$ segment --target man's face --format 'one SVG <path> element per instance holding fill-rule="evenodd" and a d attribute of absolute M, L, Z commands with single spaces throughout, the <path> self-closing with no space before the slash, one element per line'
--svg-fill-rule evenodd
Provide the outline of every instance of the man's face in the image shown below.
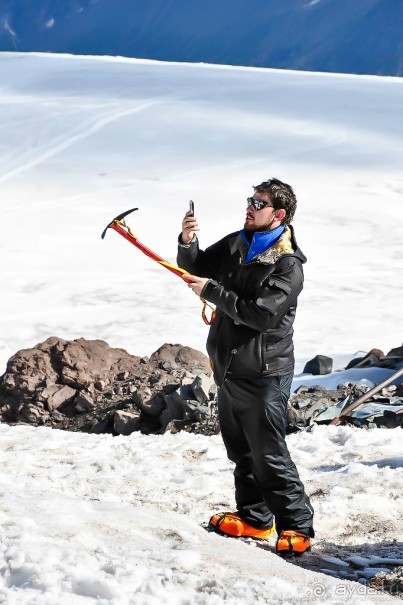
<path fill-rule="evenodd" d="M 258 231 L 266 231 L 277 226 L 275 225 L 276 219 L 272 203 L 268 194 L 255 192 L 253 196 L 253 199 L 262 201 L 269 205 L 257 211 L 252 204 L 247 205 L 246 218 L 244 228 L 247 231 L 255 232 Z"/>

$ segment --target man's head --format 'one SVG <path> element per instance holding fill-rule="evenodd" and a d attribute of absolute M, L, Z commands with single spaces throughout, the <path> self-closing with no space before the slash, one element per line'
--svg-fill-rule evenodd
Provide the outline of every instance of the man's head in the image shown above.
<path fill-rule="evenodd" d="M 248 203 L 246 219 L 244 229 L 250 231 L 264 231 L 274 229 L 283 224 L 290 224 L 293 218 L 296 209 L 297 201 L 293 190 L 291 186 L 282 182 L 277 179 L 273 178 L 253 187 L 255 192 L 252 199 L 264 202 L 265 206 L 259 210 L 252 203 Z"/>

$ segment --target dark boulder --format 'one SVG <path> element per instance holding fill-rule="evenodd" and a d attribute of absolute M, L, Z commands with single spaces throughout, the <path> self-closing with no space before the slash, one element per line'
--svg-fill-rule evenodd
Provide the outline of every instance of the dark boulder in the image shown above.
<path fill-rule="evenodd" d="M 332 358 L 322 355 L 316 355 L 314 358 L 307 362 L 302 373 L 306 373 L 316 375 L 323 375 L 331 373 L 333 366 L 333 362 Z"/>

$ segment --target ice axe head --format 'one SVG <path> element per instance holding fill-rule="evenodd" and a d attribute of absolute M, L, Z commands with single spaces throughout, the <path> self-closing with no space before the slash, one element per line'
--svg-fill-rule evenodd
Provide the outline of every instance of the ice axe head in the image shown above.
<path fill-rule="evenodd" d="M 134 208 L 120 214 L 113 219 L 106 227 L 103 232 L 101 236 L 102 239 L 104 239 L 107 229 L 113 227 L 114 223 L 122 221 L 126 216 L 134 211 L 138 210 L 138 208 Z"/>

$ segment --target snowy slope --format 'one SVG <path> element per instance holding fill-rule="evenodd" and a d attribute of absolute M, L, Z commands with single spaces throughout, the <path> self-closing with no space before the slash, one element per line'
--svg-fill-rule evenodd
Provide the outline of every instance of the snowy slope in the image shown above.
<path fill-rule="evenodd" d="M 176 238 L 189 198 L 195 199 L 203 247 L 242 225 L 250 186 L 273 174 L 293 184 L 300 202 L 296 223 L 298 239 L 309 259 L 296 329 L 298 366 L 315 353 L 338 353 L 340 361 L 359 348 L 365 350 L 375 345 L 387 349 L 399 343 L 402 191 L 399 116 L 403 82 L 389 78 L 335 76 L 267 70 L 167 64 L 144 61 L 0 53 L 0 119 L 1 257 L 0 358 L 3 366 L 12 353 L 55 334 L 65 338 L 102 338 L 135 354 L 149 354 L 167 340 L 203 349 L 207 331 L 200 317 L 200 303 L 180 280 L 156 266 L 112 232 L 101 242 L 100 235 L 107 222 L 124 209 L 139 206 L 129 223 L 141 240 L 167 258 L 175 260 Z M 379 603 L 381 596 L 357 582 L 345 582 L 339 557 L 347 552 L 398 562 L 401 558 L 402 478 L 401 429 L 364 431 L 340 427 L 317 427 L 313 434 L 293 435 L 287 441 L 316 509 L 316 552 L 331 555 L 320 560 L 320 574 L 279 559 L 273 553 L 273 541 L 266 549 L 207 533 L 202 526 L 212 512 L 233 508 L 231 464 L 227 461 L 221 439 L 187 434 L 119 437 L 74 434 L 40 428 L 0 426 L 0 602 L 9 605 L 105 605 L 299 603 Z M 336 562 L 340 567 L 336 578 L 326 569 Z M 365 579 L 368 570 L 356 572 L 356 579 Z"/>
<path fill-rule="evenodd" d="M 119 437 L 75 434 L 49 429 L 0 425 L 0 486 L 2 539 L 0 545 L 0 601 L 12 605 L 154 605 L 161 604 L 245 605 L 270 603 L 393 603 L 395 599 L 360 584 L 333 577 L 327 573 L 315 573 L 278 558 L 273 552 L 274 540 L 264 548 L 206 532 L 201 525 L 215 511 L 233 508 L 231 463 L 227 461 L 221 439 L 180 433 L 176 435 Z M 364 431 L 339 427 L 317 427 L 314 434 L 294 435 L 289 438 L 289 447 L 316 508 L 317 548 L 352 549 L 367 556 L 381 554 L 383 558 L 403 562 L 401 537 L 402 499 L 401 429 Z M 327 570 L 330 561 L 322 559 L 322 569 Z M 365 578 L 365 570 L 356 576 Z"/>
<path fill-rule="evenodd" d="M 0 4 L 0 50 L 67 52 L 78 54 L 116 55 L 174 61 L 205 62 L 238 65 L 248 65 L 319 71 L 392 75 L 403 75 L 403 59 L 401 25 L 403 20 L 403 3 L 399 0 L 280 0 L 191 0 L 146 0 L 54 0 L 3 0 Z"/>
<path fill-rule="evenodd" d="M 352 353 L 378 346 L 386 351 L 401 342 L 402 213 L 402 181 L 401 112 L 403 85 L 401 79 L 317 74 L 246 68 L 229 68 L 118 59 L 4 54 L 0 55 L 0 156 L 2 281 L 4 293 L 0 300 L 0 363 L 4 369 L 6 361 L 16 350 L 36 344 L 49 336 L 101 338 L 136 355 L 149 355 L 165 342 L 178 342 L 204 351 L 207 329 L 200 317 L 201 304 L 181 280 L 157 266 L 112 231 L 102 241 L 99 234 L 115 215 L 131 207 L 140 208 L 127 221 L 141 241 L 169 260 L 175 261 L 177 235 L 190 198 L 195 200 L 200 226 L 199 239 L 204 247 L 244 225 L 245 199 L 253 191 L 251 186 L 273 175 L 293 185 L 299 201 L 295 224 L 298 243 L 307 256 L 305 289 L 301 296 L 294 333 L 299 370 L 304 360 L 318 353 Z"/>

